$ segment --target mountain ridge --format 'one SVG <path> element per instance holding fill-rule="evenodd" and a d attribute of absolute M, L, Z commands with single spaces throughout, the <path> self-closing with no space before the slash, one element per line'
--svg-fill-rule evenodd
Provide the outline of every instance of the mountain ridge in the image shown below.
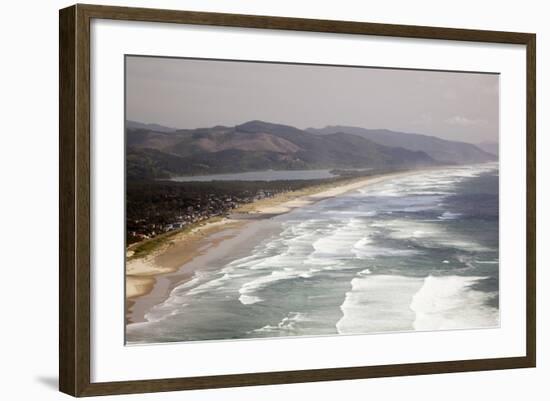
<path fill-rule="evenodd" d="M 477 143 L 476 146 L 484 151 L 494 155 L 497 156 L 499 155 L 499 146 L 498 142 L 486 141 L 482 141 L 484 142 Z"/>
<path fill-rule="evenodd" d="M 399 146 L 409 150 L 415 151 L 420 150 L 425 152 L 435 160 L 445 163 L 463 164 L 493 161 L 497 159 L 495 155 L 485 151 L 473 144 L 458 141 L 454 141 L 428 135 L 415 133 L 407 133 L 385 129 L 368 129 L 359 127 L 334 125 L 321 128 L 307 128 L 306 131 L 312 133 L 320 135 L 325 135 L 340 132 L 356 135 L 386 146 Z"/>
<path fill-rule="evenodd" d="M 232 127 L 219 125 L 209 128 L 162 130 L 155 130 L 161 126 L 138 123 L 141 125 L 127 124 L 126 135 L 127 173 L 128 179 L 146 179 L 165 178 L 178 175 L 214 174 L 222 172 L 228 173 L 270 169 L 283 170 L 329 168 L 409 168 L 431 166 L 457 162 L 446 160 L 438 160 L 419 147 L 412 149 L 396 144 L 389 146 L 350 132 L 312 132 L 287 125 L 253 120 Z"/>
<path fill-rule="evenodd" d="M 126 128 L 141 129 L 150 129 L 159 132 L 173 132 L 177 130 L 176 128 L 173 128 L 154 123 L 144 123 L 136 121 L 130 120 L 126 120 Z"/>

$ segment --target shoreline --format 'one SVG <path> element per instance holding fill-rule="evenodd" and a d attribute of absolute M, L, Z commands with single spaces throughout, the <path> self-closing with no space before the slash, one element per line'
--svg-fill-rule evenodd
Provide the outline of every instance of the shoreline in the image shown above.
<path fill-rule="evenodd" d="M 159 278 L 177 272 L 190 261 L 204 253 L 205 245 L 216 246 L 229 236 L 231 236 L 231 231 L 246 223 L 228 218 L 213 222 L 207 222 L 194 228 L 187 232 L 176 233 L 168 240 L 145 256 L 134 259 L 128 259 L 128 253 L 126 258 L 125 281 L 126 315 L 128 320 L 134 313 L 136 301 L 154 291 Z M 218 239 L 211 239 L 215 234 L 220 234 Z"/>
<path fill-rule="evenodd" d="M 126 323 L 133 323 L 144 321 L 144 315 L 148 309 L 166 299 L 174 287 L 192 278 L 195 272 L 202 268 L 195 261 L 203 258 L 215 258 L 217 254 L 225 252 L 228 244 L 241 246 L 255 239 L 250 236 L 259 225 L 265 224 L 266 219 L 288 213 L 293 210 L 335 197 L 360 188 L 393 178 L 414 174 L 427 169 L 416 169 L 363 177 L 352 178 L 340 183 L 327 183 L 281 194 L 239 206 L 227 217 L 213 221 L 206 221 L 188 231 L 178 232 L 170 236 L 160 245 L 142 257 L 131 259 L 131 247 L 127 253 L 126 266 Z"/>

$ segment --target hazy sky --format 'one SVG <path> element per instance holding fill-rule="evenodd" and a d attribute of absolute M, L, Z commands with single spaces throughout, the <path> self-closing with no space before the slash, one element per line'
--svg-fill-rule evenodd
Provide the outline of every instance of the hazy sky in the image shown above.
<path fill-rule="evenodd" d="M 127 118 L 135 121 L 160 124 L 177 128 L 194 128 L 221 125 L 233 126 L 251 120 L 259 120 L 290 125 L 300 128 L 345 125 L 369 128 L 385 128 L 399 131 L 420 133 L 469 142 L 498 141 L 499 86 L 498 75 L 486 74 L 321 66 L 143 57 L 127 56 Z"/>

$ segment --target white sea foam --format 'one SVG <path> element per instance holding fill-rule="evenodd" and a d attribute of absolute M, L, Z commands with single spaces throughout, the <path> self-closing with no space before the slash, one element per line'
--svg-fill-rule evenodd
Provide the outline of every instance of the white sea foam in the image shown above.
<path fill-rule="evenodd" d="M 372 273 L 370 269 L 366 269 L 364 270 L 359 272 L 358 274 L 359 276 L 363 276 L 370 275 Z"/>
<path fill-rule="evenodd" d="M 233 261 L 230 265 L 232 273 L 239 278 L 237 290 L 240 303 L 248 305 L 264 301 L 255 293 L 277 282 L 298 277 L 308 277 L 314 274 L 317 270 L 304 265 L 303 261 L 313 250 L 312 243 L 316 242 L 328 230 L 326 226 L 319 230 L 319 220 L 311 219 L 306 221 L 296 223 L 292 222 L 287 222 L 283 231 L 278 238 L 271 243 L 269 252 L 265 250 L 265 247 L 253 250 L 257 257 L 251 259 L 250 257 L 244 259 Z"/>
<path fill-rule="evenodd" d="M 366 227 L 362 219 L 351 217 L 342 222 L 328 223 L 324 221 L 317 221 L 315 225 L 308 221 L 289 226 L 286 232 L 291 234 L 280 244 L 284 250 L 277 254 L 267 257 L 247 261 L 244 265 L 237 263 L 232 263 L 234 271 L 246 270 L 249 274 L 250 280 L 243 282 L 238 290 L 241 302 L 248 305 L 262 301 L 261 295 L 256 294 L 265 288 L 283 280 L 314 277 L 317 273 L 328 270 L 354 269 L 354 265 L 345 262 L 355 257 L 353 250 L 355 244 L 365 235 Z"/>
<path fill-rule="evenodd" d="M 366 237 L 362 238 L 353 245 L 352 251 L 355 256 L 360 259 L 371 259 L 377 256 L 409 256 L 414 255 L 419 253 L 419 251 L 411 249 L 398 249 L 389 247 L 385 247 L 379 244 L 373 244 L 372 238 Z"/>
<path fill-rule="evenodd" d="M 466 179 L 475 177 L 481 174 L 495 169 L 496 165 L 488 165 L 466 166 L 454 167 L 441 170 L 421 172 L 411 176 L 406 176 L 395 178 L 388 182 L 383 182 L 360 189 L 360 193 L 386 197 L 395 197 L 415 195 L 439 195 L 444 196 L 452 193 L 454 185 Z"/>
<path fill-rule="evenodd" d="M 415 221 L 396 219 L 373 224 L 373 226 L 390 229 L 392 231 L 387 235 L 391 238 L 401 240 L 412 240 L 422 246 L 431 247 L 443 247 L 454 248 L 469 251 L 486 251 L 490 249 L 474 241 L 470 238 L 460 236 L 456 233 L 450 233 L 446 231 L 444 227 L 435 222 L 421 221 Z"/>
<path fill-rule="evenodd" d="M 282 319 L 277 325 L 267 325 L 252 331 L 257 332 L 261 332 L 287 334 L 294 334 L 297 330 L 297 325 L 302 322 L 306 322 L 310 321 L 306 314 L 298 312 L 290 312 L 287 316 Z"/>
<path fill-rule="evenodd" d="M 196 286 L 202 282 L 200 281 L 203 281 L 207 275 L 207 273 L 198 270 L 196 271 L 195 271 L 191 279 L 175 287 L 172 291 L 172 293 L 176 293 Z"/>
<path fill-rule="evenodd" d="M 182 312 L 184 308 L 188 306 L 188 298 L 189 290 L 200 286 L 201 282 L 209 276 L 207 272 L 196 271 L 191 279 L 179 285 L 172 289 L 168 297 L 162 302 L 154 306 L 144 314 L 144 319 L 151 322 L 159 321 L 165 318 Z"/>
<path fill-rule="evenodd" d="M 352 289 L 346 295 L 344 302 L 340 307 L 344 316 L 337 322 L 336 327 L 340 334 L 354 334 L 379 332 L 412 330 L 415 316 L 409 307 L 413 296 L 423 284 L 423 279 L 391 275 L 364 275 L 351 280 Z"/>
<path fill-rule="evenodd" d="M 244 304 L 251 304 L 261 302 L 263 299 L 252 294 L 268 286 L 273 284 L 273 283 L 298 277 L 302 274 L 301 271 L 296 271 L 292 269 L 287 269 L 280 271 L 274 271 L 270 274 L 259 277 L 242 285 L 238 292 L 242 295 L 238 299 Z"/>
<path fill-rule="evenodd" d="M 416 316 L 414 323 L 414 330 L 434 330 L 496 327 L 499 322 L 499 314 L 498 309 L 487 304 L 494 294 L 472 289 L 471 286 L 485 278 L 483 277 L 443 276 L 439 277 L 427 276 L 422 287 L 414 296 L 410 308 L 415 312 Z"/>
<path fill-rule="evenodd" d="M 231 276 L 227 274 L 223 274 L 217 278 L 207 281 L 191 289 L 187 293 L 187 295 L 196 295 L 204 293 L 210 291 L 214 289 L 218 289 L 224 285 L 228 281 L 231 279 Z"/>
<path fill-rule="evenodd" d="M 351 253 L 353 245 L 361 236 L 365 229 L 360 220 L 355 218 L 351 218 L 342 225 L 331 232 L 330 234 L 322 236 L 312 243 L 313 251 L 303 263 L 318 265 L 330 265 L 335 263 L 340 259 L 354 257 Z"/>
<path fill-rule="evenodd" d="M 247 294 L 242 294 L 241 296 L 240 294 L 239 301 L 244 305 L 248 305 L 257 303 L 263 301 L 262 299 L 256 296 L 246 295 Z"/>
<path fill-rule="evenodd" d="M 417 239 L 432 238 L 434 239 L 439 238 L 445 235 L 444 229 L 439 225 L 423 221 L 401 220 L 396 219 L 394 220 L 388 220 L 373 224 L 373 226 L 390 230 L 389 237 L 395 239 Z"/>
<path fill-rule="evenodd" d="M 343 316 L 336 325 L 338 332 L 344 334 L 374 333 L 391 331 L 468 329 L 494 327 L 498 325 L 499 319 L 498 309 L 487 304 L 495 294 L 471 289 L 473 285 L 485 277 L 448 276 L 419 278 L 389 275 L 372 275 L 368 274 L 352 279 L 352 289 L 346 295 L 345 301 L 341 306 Z"/>
<path fill-rule="evenodd" d="M 452 220 L 456 219 L 462 215 L 459 213 L 455 213 L 447 211 L 437 218 L 440 220 Z"/>

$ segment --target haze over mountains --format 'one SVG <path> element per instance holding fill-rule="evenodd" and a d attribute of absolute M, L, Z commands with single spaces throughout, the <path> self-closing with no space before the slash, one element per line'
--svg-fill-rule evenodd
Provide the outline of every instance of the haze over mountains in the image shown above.
<path fill-rule="evenodd" d="M 494 155 L 498 156 L 499 154 L 499 143 L 495 142 L 484 141 L 477 144 L 476 145 L 476 146 L 485 151 Z"/>
<path fill-rule="evenodd" d="M 435 160 L 445 163 L 458 164 L 477 163 L 492 160 L 493 154 L 489 154 L 484 150 L 472 144 L 461 142 L 446 140 L 436 137 L 419 134 L 398 132 L 382 129 L 367 129 L 355 127 L 343 126 L 329 126 L 320 129 L 308 128 L 308 132 L 324 135 L 340 132 L 356 135 L 386 146 L 394 147 L 399 146 L 409 150 L 421 151 L 425 152 Z"/>
<path fill-rule="evenodd" d="M 127 120 L 126 123 L 126 128 L 129 129 L 139 129 L 143 130 L 161 132 L 165 132 L 165 133 L 177 131 L 177 129 L 176 128 L 172 128 L 157 124 L 152 123 L 148 124 L 129 120 Z"/>
<path fill-rule="evenodd" d="M 258 121 L 251 121 L 233 127 L 219 126 L 208 128 L 177 130 L 155 124 L 145 124 L 127 120 L 126 129 L 127 179 L 151 179 L 182 175 L 211 174 L 273 169 L 280 170 L 331 168 L 411 168 L 442 164 L 465 164 L 496 160 L 495 156 L 468 143 L 449 141 L 424 135 L 403 133 L 383 130 L 369 130 L 355 127 L 331 126 L 321 129 L 302 130 L 291 126 Z"/>

